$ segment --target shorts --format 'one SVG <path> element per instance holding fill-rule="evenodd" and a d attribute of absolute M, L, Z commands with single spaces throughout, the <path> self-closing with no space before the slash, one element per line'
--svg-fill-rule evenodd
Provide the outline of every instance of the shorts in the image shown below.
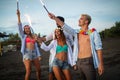
<path fill-rule="evenodd" d="M 35 50 L 25 49 L 25 52 L 23 56 L 23 61 L 26 60 L 32 60 L 37 58 L 38 57 Z"/>
<path fill-rule="evenodd" d="M 53 67 L 56 66 L 63 70 L 65 69 L 69 69 L 69 66 L 68 61 L 62 61 L 56 58 L 55 58 L 52 65 Z"/>

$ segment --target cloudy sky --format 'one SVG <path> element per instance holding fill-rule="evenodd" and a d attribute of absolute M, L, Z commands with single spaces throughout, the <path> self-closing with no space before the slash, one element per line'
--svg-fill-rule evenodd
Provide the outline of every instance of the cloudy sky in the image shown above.
<path fill-rule="evenodd" d="M 92 19 L 92 24 L 91 22 L 90 27 L 94 27 L 95 28 L 99 31 L 106 29 L 104 28 L 109 28 L 114 25 L 114 24 L 116 21 L 120 21 L 120 0 L 43 0 L 46 5 L 47 9 L 51 12 L 55 14 L 57 16 L 62 16 L 65 18 L 65 22 L 69 25 L 74 28 L 79 28 L 78 25 L 78 20 L 80 16 L 82 13 L 86 13 L 90 15 L 91 15 Z M 56 25 L 54 21 L 50 19 L 49 18 L 46 11 L 45 11 L 40 2 L 40 0 L 19 0 L 19 6 L 21 14 L 21 20 L 23 24 L 29 24 L 27 18 L 26 20 L 25 14 L 27 14 L 30 16 L 32 24 L 32 28 L 34 29 L 34 32 L 44 34 L 46 35 L 53 31 L 56 27 Z M 16 10 L 17 6 L 16 4 L 17 0 L 0 0 L 0 32 L 12 33 L 16 33 L 18 32 L 17 27 L 17 19 Z"/>

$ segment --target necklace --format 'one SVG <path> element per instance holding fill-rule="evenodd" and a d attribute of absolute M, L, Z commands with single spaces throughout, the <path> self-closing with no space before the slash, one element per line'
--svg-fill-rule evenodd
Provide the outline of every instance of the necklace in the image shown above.
<path fill-rule="evenodd" d="M 83 31 L 85 30 L 80 29 L 79 33 L 85 35 L 89 35 L 93 32 L 97 30 L 94 28 L 91 29 L 87 31 Z"/>

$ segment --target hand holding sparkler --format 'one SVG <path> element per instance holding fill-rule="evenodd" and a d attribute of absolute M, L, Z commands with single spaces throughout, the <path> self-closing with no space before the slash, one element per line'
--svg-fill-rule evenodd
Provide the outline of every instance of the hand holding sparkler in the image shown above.
<path fill-rule="evenodd" d="M 52 19 L 54 20 L 56 17 L 54 14 L 50 13 L 48 13 L 48 16 Z"/>
<path fill-rule="evenodd" d="M 51 19 L 55 20 L 57 24 L 61 27 L 64 25 L 64 22 L 62 21 L 53 14 L 52 13 L 48 13 L 48 15 Z"/>

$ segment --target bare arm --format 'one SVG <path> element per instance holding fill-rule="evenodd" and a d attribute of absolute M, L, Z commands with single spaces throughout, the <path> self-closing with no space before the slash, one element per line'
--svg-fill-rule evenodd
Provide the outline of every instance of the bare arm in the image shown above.
<path fill-rule="evenodd" d="M 102 75 L 104 71 L 104 66 L 103 59 L 102 50 L 97 50 L 98 57 L 99 61 L 98 71 L 99 75 Z"/>
<path fill-rule="evenodd" d="M 53 14 L 51 13 L 48 14 L 48 15 L 51 19 L 55 20 L 57 24 L 58 24 L 62 27 L 64 24 L 64 22 L 62 21 Z"/>
<path fill-rule="evenodd" d="M 17 11 L 18 23 L 18 29 L 20 37 L 23 38 L 24 37 L 24 33 L 22 27 L 22 25 L 20 17 L 20 11 L 18 9 Z"/>
<path fill-rule="evenodd" d="M 52 19 L 56 21 L 56 23 L 60 25 L 60 27 L 62 27 L 65 31 L 73 36 L 74 36 L 75 32 L 76 34 L 75 30 L 67 25 L 62 21 L 53 14 L 51 13 L 49 13 L 48 16 Z"/>
<path fill-rule="evenodd" d="M 18 20 L 18 24 L 21 23 L 20 15 L 20 11 L 18 10 L 17 9 L 17 14 Z"/>

